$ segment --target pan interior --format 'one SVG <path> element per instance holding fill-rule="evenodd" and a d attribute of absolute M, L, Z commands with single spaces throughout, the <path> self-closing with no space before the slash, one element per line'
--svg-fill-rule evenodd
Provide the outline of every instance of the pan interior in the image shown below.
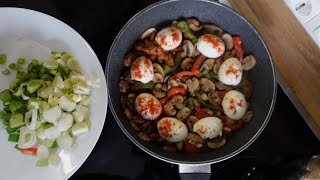
<path fill-rule="evenodd" d="M 211 163 L 220 161 L 233 156 L 240 152 L 250 145 L 262 131 L 269 119 L 274 105 L 276 90 L 275 75 L 272 60 L 268 50 L 262 39 L 255 29 L 242 17 L 229 8 L 217 3 L 205 1 L 178 0 L 180 1 L 163 1 L 153 5 L 143 10 L 131 19 L 122 29 L 115 40 L 109 52 L 107 63 L 106 76 L 108 83 L 109 96 L 111 109 L 116 120 L 121 128 L 132 141 L 146 152 L 160 159 L 173 163 L 185 163 L 189 164 L 204 163 Z M 143 142 L 131 128 L 127 122 L 120 103 L 120 95 L 118 83 L 123 69 L 122 60 L 124 56 L 130 49 L 134 43 L 145 29 L 155 26 L 158 30 L 162 27 L 169 26 L 171 21 L 188 17 L 195 17 L 202 22 L 216 24 L 232 35 L 240 35 L 243 41 L 243 46 L 246 54 L 252 53 L 257 58 L 257 63 L 254 69 L 250 71 L 250 77 L 254 85 L 254 92 L 251 98 L 251 108 L 254 112 L 254 116 L 251 122 L 229 138 L 227 144 L 222 148 L 196 154 L 174 153 L 166 153 L 160 147 L 155 144 Z"/>

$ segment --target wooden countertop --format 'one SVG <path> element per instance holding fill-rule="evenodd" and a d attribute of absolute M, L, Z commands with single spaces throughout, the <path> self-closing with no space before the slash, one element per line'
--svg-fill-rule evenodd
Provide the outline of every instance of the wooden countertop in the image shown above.
<path fill-rule="evenodd" d="M 320 141 L 320 50 L 289 9 L 283 0 L 229 0 L 232 7 L 241 14 L 248 19 L 250 23 L 254 25 L 266 42 L 272 54 L 277 70 L 278 78 L 278 82 L 282 88 L 286 93 L 308 124 Z"/>

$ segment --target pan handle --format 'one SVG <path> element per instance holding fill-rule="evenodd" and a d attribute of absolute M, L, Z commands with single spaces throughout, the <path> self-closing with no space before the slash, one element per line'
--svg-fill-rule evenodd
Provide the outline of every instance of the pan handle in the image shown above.
<path fill-rule="evenodd" d="M 183 164 L 179 164 L 179 171 L 180 179 L 183 180 L 195 180 L 199 179 L 204 180 L 209 180 L 211 175 L 211 166 L 210 164 L 200 165 L 193 165 Z"/>

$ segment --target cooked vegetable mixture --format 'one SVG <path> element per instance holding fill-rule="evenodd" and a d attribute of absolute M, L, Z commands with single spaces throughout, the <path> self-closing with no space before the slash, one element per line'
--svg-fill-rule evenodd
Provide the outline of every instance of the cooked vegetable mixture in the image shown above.
<path fill-rule="evenodd" d="M 154 28 L 147 29 L 124 58 L 123 63 L 125 67 L 119 83 L 122 107 L 130 125 L 137 133 L 140 138 L 145 141 L 155 142 L 162 146 L 163 150 L 170 152 L 180 152 L 195 153 L 210 149 L 214 149 L 222 147 L 226 144 L 229 136 L 242 127 L 252 119 L 253 113 L 250 109 L 249 100 L 253 92 L 253 87 L 247 72 L 255 66 L 256 61 L 253 55 L 244 56 L 241 37 L 229 34 L 216 25 L 202 23 L 194 18 L 173 21 L 171 25 L 158 30 Z"/>
<path fill-rule="evenodd" d="M 8 89 L 1 92 L 0 97 L 4 107 L 0 113 L 0 117 L 9 135 L 8 140 L 16 143 L 15 148 L 25 154 L 30 154 L 38 157 L 37 166 L 45 166 L 49 164 L 54 165 L 59 163 L 60 159 L 56 153 L 58 149 L 63 149 L 75 146 L 74 137 L 87 132 L 90 126 L 88 106 L 90 102 L 90 94 L 91 88 L 90 81 L 81 74 L 80 66 L 77 60 L 71 55 L 65 52 L 53 52 L 50 59 L 42 63 L 34 58 L 27 66 L 27 72 L 23 71 L 26 60 L 20 57 L 16 63 L 12 63 L 8 65 L 11 70 L 16 71 L 16 79 L 12 81 Z M 5 63 L 6 55 L 0 55 L 1 62 Z M 4 71 L 3 74 L 9 74 Z"/>

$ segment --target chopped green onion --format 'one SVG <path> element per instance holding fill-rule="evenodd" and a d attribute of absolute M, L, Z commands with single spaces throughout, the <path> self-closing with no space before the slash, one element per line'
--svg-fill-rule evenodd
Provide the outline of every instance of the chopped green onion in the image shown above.
<path fill-rule="evenodd" d="M 17 100 L 11 100 L 10 103 L 9 107 L 11 111 L 11 112 L 15 112 L 20 109 L 21 109 L 23 105 L 22 102 L 21 102 Z"/>
<path fill-rule="evenodd" d="M 32 65 L 38 65 L 38 60 L 34 59 L 31 60 Z"/>
<path fill-rule="evenodd" d="M 14 147 L 16 149 L 20 151 L 21 149 L 21 147 L 20 149 L 17 143 Z"/>
<path fill-rule="evenodd" d="M 39 167 L 43 167 L 48 166 L 48 160 L 46 159 L 40 159 L 36 162 L 36 166 Z"/>
<path fill-rule="evenodd" d="M 19 134 L 9 134 L 8 141 L 13 142 L 18 142 L 19 138 Z"/>
<path fill-rule="evenodd" d="M 6 54 L 1 54 L 0 57 L 0 65 L 7 63 L 6 62 Z"/>
<path fill-rule="evenodd" d="M 57 141 L 55 140 L 52 145 L 51 148 L 52 149 L 57 149 L 59 147 Z"/>
<path fill-rule="evenodd" d="M 42 86 L 43 82 L 42 80 L 32 80 L 28 82 L 27 87 L 27 91 L 30 93 L 32 93 L 38 90 Z"/>
<path fill-rule="evenodd" d="M 24 64 L 25 63 L 25 59 L 23 58 L 19 58 L 17 61 L 18 64 Z"/>
<path fill-rule="evenodd" d="M 8 69 L 6 69 L 2 71 L 2 74 L 5 75 L 9 75 L 10 74 L 10 70 Z"/>
<path fill-rule="evenodd" d="M 12 98 L 12 94 L 10 90 L 9 89 L 5 89 L 7 90 L 2 91 L 0 95 L 0 98 L 3 103 L 5 103 L 11 100 Z"/>
<path fill-rule="evenodd" d="M 8 67 L 13 70 L 17 71 L 21 69 L 21 66 L 19 64 L 15 63 L 10 63 Z"/>
<path fill-rule="evenodd" d="M 19 113 L 20 114 L 13 114 L 11 117 L 9 123 L 10 121 L 10 128 L 15 128 L 25 125 L 25 123 L 23 119 L 23 115 Z"/>
<path fill-rule="evenodd" d="M 9 126 L 7 126 L 6 129 L 7 133 L 10 134 L 17 131 L 19 128 L 12 128 Z"/>

